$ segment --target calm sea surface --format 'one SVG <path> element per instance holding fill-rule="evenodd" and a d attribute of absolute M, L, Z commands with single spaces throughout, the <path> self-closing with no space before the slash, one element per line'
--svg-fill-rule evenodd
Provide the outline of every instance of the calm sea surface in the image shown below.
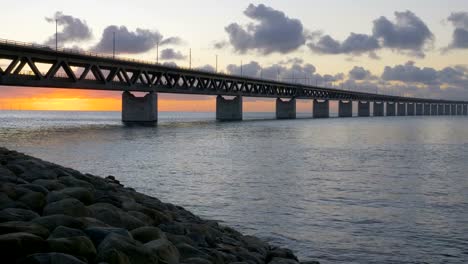
<path fill-rule="evenodd" d="M 245 114 L 249 119 L 267 119 L 228 123 L 214 122 L 214 113 L 160 113 L 160 124 L 154 128 L 126 128 L 120 124 L 120 112 L 24 112 L 2 111 L 0 115 L 0 144 L 54 162 L 86 172 L 103 176 L 114 175 L 126 185 L 145 193 L 182 206 L 203 217 L 219 220 L 248 234 L 257 235 L 275 244 L 294 249 L 302 259 L 314 258 L 324 263 L 468 263 L 468 117 L 406 117 L 330 119 L 319 120 L 305 119 L 282 121 L 270 120 L 275 114 Z"/>

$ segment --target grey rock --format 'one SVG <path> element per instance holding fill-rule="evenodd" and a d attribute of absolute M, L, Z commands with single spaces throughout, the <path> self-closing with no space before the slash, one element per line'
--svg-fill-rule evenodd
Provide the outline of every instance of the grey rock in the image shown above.
<path fill-rule="evenodd" d="M 184 260 L 181 264 L 212 264 L 214 263 L 206 259 L 194 257 L 191 258 L 188 258 Z"/>
<path fill-rule="evenodd" d="M 40 225 L 31 222 L 19 221 L 10 221 L 12 222 L 8 222 L 0 223 L 0 233 L 1 235 L 9 233 L 14 233 L 23 232 L 32 234 L 43 238 L 47 238 L 49 235 L 49 230 L 44 227 Z"/>
<path fill-rule="evenodd" d="M 60 192 L 72 198 L 78 199 L 79 200 L 83 203 L 87 205 L 91 204 L 94 200 L 94 195 L 90 188 L 76 187 L 70 187 L 72 188 L 67 188 L 60 190 Z"/>
<path fill-rule="evenodd" d="M 0 222 L 19 221 L 29 221 L 37 218 L 40 216 L 35 212 L 30 210 L 17 208 L 7 208 L 0 211 Z"/>
<path fill-rule="evenodd" d="M 318 261 L 303 261 L 305 262 L 300 262 L 300 264 L 320 264 L 320 262 Z"/>
<path fill-rule="evenodd" d="M 17 258 L 22 257 L 29 254 L 41 252 L 47 248 L 47 244 L 41 237 L 27 233 L 21 232 L 19 233 L 12 233 L 0 235 L 0 246 L 2 254 L 2 263 L 10 263 Z"/>
<path fill-rule="evenodd" d="M 127 259 L 131 263 L 138 263 L 157 264 L 158 260 L 157 256 L 152 255 L 142 244 L 130 238 L 113 233 L 111 233 L 101 242 L 98 248 L 98 254 L 97 261 L 112 263 L 116 263 L 114 259 L 116 256 L 120 259 Z"/>
<path fill-rule="evenodd" d="M 41 213 L 46 203 L 45 195 L 40 192 L 32 191 L 22 196 L 17 201 L 21 202 L 36 212 Z"/>
<path fill-rule="evenodd" d="M 47 215 L 62 214 L 77 217 L 85 217 L 89 215 L 89 211 L 83 203 L 76 199 L 72 198 L 68 198 L 63 200 L 62 200 L 48 204 L 45 207 L 43 211 L 43 215 Z"/>
<path fill-rule="evenodd" d="M 90 217 L 79 217 L 78 219 L 84 223 L 85 227 L 85 228 L 98 227 L 109 227 L 111 226 L 97 219 Z"/>
<path fill-rule="evenodd" d="M 122 228 L 108 227 L 92 227 L 90 228 L 86 228 L 84 231 L 88 237 L 92 240 L 95 246 L 97 246 L 110 234 L 117 234 L 121 236 L 126 237 L 130 239 L 133 239 L 131 234 L 127 230 Z"/>
<path fill-rule="evenodd" d="M 99 203 L 88 206 L 88 208 L 90 211 L 90 215 L 100 220 L 105 223 L 115 227 L 120 227 L 132 230 L 139 227 L 145 226 L 145 223 L 132 216 L 118 208 L 110 204 L 102 203 Z"/>
<path fill-rule="evenodd" d="M 39 253 L 30 255 L 20 262 L 18 263 L 23 264 L 86 264 L 86 262 L 84 262 L 73 256 L 66 254 L 53 252 L 51 253 Z"/>
<path fill-rule="evenodd" d="M 154 240 L 163 239 L 167 239 L 166 235 L 159 228 L 155 227 L 151 227 L 147 226 L 148 227 L 142 227 L 135 229 L 130 232 L 133 238 L 137 240 L 142 243 L 146 243 L 151 241 Z"/>
<path fill-rule="evenodd" d="M 59 226 L 64 226 L 77 229 L 83 229 L 84 225 L 84 223 L 78 219 L 75 218 L 70 216 L 61 214 L 44 216 L 36 218 L 32 221 L 32 222 L 43 226 L 47 228 L 50 232 L 54 230 Z"/>
<path fill-rule="evenodd" d="M 169 241 L 170 241 L 175 245 L 184 243 L 193 246 L 197 245 L 196 244 L 192 239 L 186 236 L 182 235 L 177 235 L 169 233 L 165 233 Z"/>
<path fill-rule="evenodd" d="M 49 239 L 47 240 L 49 251 L 56 252 L 68 254 L 79 257 L 83 257 L 90 260 L 94 259 L 96 256 L 96 250 L 92 242 L 88 237 L 84 236 L 74 236 L 76 237 L 60 238 Z"/>
<path fill-rule="evenodd" d="M 189 258 L 200 258 L 208 260 L 212 261 L 211 260 L 211 256 L 207 254 L 196 248 L 184 243 L 180 244 L 177 244 L 176 246 L 180 254 L 180 258 L 184 261 Z"/>
<path fill-rule="evenodd" d="M 32 182 L 33 184 L 42 186 L 48 190 L 51 191 L 60 190 L 66 187 L 65 185 L 61 183 L 56 180 L 39 179 Z"/>
<path fill-rule="evenodd" d="M 152 254 L 157 256 L 160 263 L 171 264 L 177 264 L 179 263 L 180 255 L 178 250 L 171 242 L 164 238 L 162 238 L 157 240 L 153 240 L 145 244 L 146 249 L 150 251 Z"/>
<path fill-rule="evenodd" d="M 275 248 L 268 252 L 267 258 L 266 258 L 268 263 L 270 261 L 274 258 L 278 258 L 289 259 L 293 260 L 298 261 L 297 257 L 295 256 L 291 250 L 282 248 Z"/>
<path fill-rule="evenodd" d="M 19 187 L 27 188 L 28 189 L 35 192 L 39 192 L 43 194 L 43 195 L 47 195 L 49 191 L 48 189 L 43 186 L 35 184 L 20 184 Z"/>
<path fill-rule="evenodd" d="M 94 189 L 94 186 L 91 184 L 85 181 L 76 179 L 72 176 L 64 176 L 66 177 L 61 177 L 58 179 L 60 183 L 61 183 L 69 187 L 81 187 L 85 188 Z"/>
<path fill-rule="evenodd" d="M 58 226 L 58 227 L 54 229 L 54 231 L 50 234 L 49 239 L 63 238 L 67 238 L 81 236 L 86 236 L 86 234 L 82 231 L 78 229 L 71 228 L 63 226 Z"/>
<path fill-rule="evenodd" d="M 271 264 L 299 264 L 299 262 L 295 260 L 289 259 L 287 259 L 275 257 L 276 258 L 274 258 L 268 263 Z"/>

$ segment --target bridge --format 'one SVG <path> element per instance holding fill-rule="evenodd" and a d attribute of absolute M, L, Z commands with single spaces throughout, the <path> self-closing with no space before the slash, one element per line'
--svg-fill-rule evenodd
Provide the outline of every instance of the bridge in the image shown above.
<path fill-rule="evenodd" d="M 0 85 L 11 86 L 80 89 L 115 91 L 122 91 L 122 121 L 126 123 L 156 123 L 158 115 L 157 111 L 157 93 L 168 93 L 210 95 L 217 96 L 216 105 L 216 118 L 221 121 L 242 120 L 242 97 L 255 97 L 276 98 L 276 118 L 281 119 L 296 119 L 296 99 L 313 99 L 313 118 L 328 118 L 330 114 L 330 100 L 338 101 L 338 117 L 349 117 L 353 115 L 353 100 L 358 102 L 358 116 L 365 117 L 371 116 L 371 104 L 373 104 L 373 116 L 453 115 L 468 115 L 468 102 L 449 100 L 406 97 L 344 90 L 239 76 L 208 72 L 197 70 L 165 66 L 152 62 L 121 58 L 65 49 L 55 49 L 45 46 L 20 42 L 0 40 L 0 60 L 7 61 L 8 65 L 0 69 Z M 137 97 L 131 92 L 146 92 L 145 96 Z"/>

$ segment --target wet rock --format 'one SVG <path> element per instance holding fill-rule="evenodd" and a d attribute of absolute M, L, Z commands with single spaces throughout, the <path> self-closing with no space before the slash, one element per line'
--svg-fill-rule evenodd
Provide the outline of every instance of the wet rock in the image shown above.
<path fill-rule="evenodd" d="M 132 235 L 125 229 L 121 228 L 109 227 L 91 227 L 93 228 L 88 228 L 84 230 L 84 231 L 89 238 L 93 241 L 94 245 L 98 246 L 109 234 L 118 234 L 118 235 L 132 239 Z"/>
<path fill-rule="evenodd" d="M 62 189 L 66 187 L 65 185 L 61 183 L 56 180 L 39 179 L 32 182 L 32 183 L 36 185 L 42 186 L 48 190 L 49 191 L 61 190 Z"/>
<path fill-rule="evenodd" d="M 266 256 L 269 250 L 269 245 L 260 239 L 256 237 L 250 236 L 244 236 L 243 235 L 242 240 L 248 250 L 251 251 L 256 252 L 262 255 L 262 256 Z"/>
<path fill-rule="evenodd" d="M 11 178 L 13 179 L 17 178 L 15 174 L 10 170 L 6 167 L 2 166 L 0 166 L 0 179 L 3 179 L 9 177 L 7 178 Z"/>
<path fill-rule="evenodd" d="M 287 259 L 275 257 L 276 258 L 274 258 L 268 263 L 271 264 L 299 264 L 299 262 L 295 260 L 289 259 Z"/>
<path fill-rule="evenodd" d="M 60 190 L 60 193 L 64 194 L 72 198 L 78 199 L 79 200 L 83 203 L 87 205 L 93 203 L 94 199 L 94 195 L 92 191 L 88 188 L 78 187 L 70 187 L 72 188 L 67 188 Z"/>
<path fill-rule="evenodd" d="M 278 258 L 289 259 L 293 260 L 298 261 L 297 257 L 295 256 L 291 250 L 282 248 L 275 248 L 268 252 L 267 258 L 266 259 L 268 263 L 270 261 L 274 258 Z"/>
<path fill-rule="evenodd" d="M 71 228 L 63 226 L 58 226 L 58 227 L 54 229 L 54 230 L 50 235 L 49 239 L 64 238 L 76 237 L 81 236 L 86 236 L 86 234 L 82 231 L 78 229 Z"/>
<path fill-rule="evenodd" d="M 175 245 L 184 243 L 193 246 L 197 245 L 196 244 L 193 240 L 186 236 L 182 235 L 177 235 L 169 233 L 165 233 L 169 241 Z"/>
<path fill-rule="evenodd" d="M 72 216 L 77 217 L 85 217 L 89 215 L 89 211 L 83 203 L 76 199 L 72 198 L 69 198 L 62 200 L 48 204 L 45 207 L 43 211 L 43 215 L 51 215 L 60 214 Z"/>
<path fill-rule="evenodd" d="M 110 227 L 109 225 L 97 219 L 90 217 L 79 217 L 78 219 L 83 222 L 85 227 L 83 228 L 100 227 Z"/>
<path fill-rule="evenodd" d="M 307 261 L 303 262 L 300 262 L 300 264 L 320 264 L 320 262 L 318 261 Z"/>
<path fill-rule="evenodd" d="M 49 230 L 44 227 L 40 225 L 31 222 L 17 221 L 10 221 L 12 222 L 8 222 L 0 223 L 0 233 L 1 235 L 9 233 L 16 233 L 23 232 L 32 234 L 43 238 L 47 238 L 49 235 Z"/>
<path fill-rule="evenodd" d="M 65 186 L 72 187 L 81 187 L 85 188 L 94 189 L 94 186 L 86 181 L 80 180 L 77 179 L 72 176 L 63 176 L 65 177 L 61 177 L 58 179 L 60 183 L 64 184 Z"/>
<path fill-rule="evenodd" d="M 188 258 L 184 260 L 184 261 L 180 263 L 183 264 L 212 264 L 214 263 L 206 259 L 194 257 L 192 258 Z"/>
<path fill-rule="evenodd" d="M 51 232 L 56 228 L 59 226 L 63 226 L 78 229 L 82 229 L 84 226 L 83 222 L 78 219 L 75 218 L 67 215 L 58 214 L 56 215 L 52 215 L 39 217 L 32 220 L 32 222 L 41 225 L 45 227 Z"/>
<path fill-rule="evenodd" d="M 157 240 L 153 240 L 145 244 L 145 248 L 152 254 L 158 257 L 158 259 L 160 263 L 172 264 L 177 264 L 179 263 L 180 255 L 178 250 L 171 242 L 164 238 L 162 238 Z"/>
<path fill-rule="evenodd" d="M 46 203 L 45 195 L 40 192 L 32 191 L 22 196 L 17 201 L 21 202 L 33 210 L 38 213 L 41 213 Z"/>
<path fill-rule="evenodd" d="M 117 263 L 114 259 L 123 260 L 127 260 L 131 263 L 138 263 L 157 264 L 158 260 L 157 256 L 152 255 L 142 244 L 130 238 L 113 233 L 111 233 L 101 242 L 98 248 L 98 254 L 97 261 L 112 263 Z"/>
<path fill-rule="evenodd" d="M 96 250 L 92 242 L 88 237 L 84 236 L 77 236 L 73 237 L 63 238 L 58 238 L 48 239 L 47 242 L 50 251 L 68 254 L 79 257 L 83 257 L 90 260 L 94 259 L 96 255 Z"/>
<path fill-rule="evenodd" d="M 49 191 L 48 189 L 40 185 L 34 184 L 20 184 L 19 187 L 27 188 L 28 189 L 34 192 L 39 192 L 43 194 L 43 195 L 47 195 Z"/>
<path fill-rule="evenodd" d="M 15 259 L 29 254 L 41 252 L 47 248 L 47 244 L 41 237 L 27 233 L 22 232 L 18 233 L 12 233 L 0 235 L 0 247 L 2 254 L 2 263 L 11 263 Z"/>
<path fill-rule="evenodd" d="M 21 264 L 86 264 L 86 262 L 84 262 L 73 256 L 67 254 L 59 253 L 51 252 L 53 253 L 39 253 L 30 255 L 20 262 L 18 263 Z"/>
<path fill-rule="evenodd" d="M 114 206 L 110 204 L 102 203 L 97 203 L 87 207 L 91 211 L 90 215 L 91 215 L 105 223 L 115 227 L 120 227 L 132 230 L 139 227 L 145 226 L 145 223 Z"/>
<path fill-rule="evenodd" d="M 29 221 L 37 218 L 40 216 L 35 212 L 30 210 L 17 208 L 7 208 L 0 211 L 0 222 L 19 221 Z"/>
<path fill-rule="evenodd" d="M 151 227 L 147 226 L 149 227 L 142 227 L 135 229 L 130 232 L 133 238 L 137 240 L 142 243 L 146 243 L 151 241 L 154 240 L 163 239 L 167 239 L 166 235 L 159 228 L 155 227 Z"/>
<path fill-rule="evenodd" d="M 187 262 L 186 259 L 193 258 L 200 258 L 205 259 L 211 261 L 211 256 L 207 254 L 196 248 L 184 243 L 180 244 L 177 244 L 176 246 L 180 254 L 180 258 L 185 262 Z"/>
<path fill-rule="evenodd" d="M 152 218 L 141 212 L 135 211 L 128 211 L 127 213 L 133 217 L 141 221 L 142 222 L 146 225 L 151 226 L 155 224 L 154 220 Z"/>
<path fill-rule="evenodd" d="M 7 208 L 15 207 L 15 201 L 10 198 L 6 193 L 0 192 L 0 210 Z"/>
<path fill-rule="evenodd" d="M 53 180 L 57 179 L 57 175 L 54 171 L 46 169 L 42 169 L 32 168 L 28 167 L 28 170 L 23 173 L 20 174 L 19 177 L 26 181 L 31 183 L 32 182 L 39 179 L 46 179 Z"/>

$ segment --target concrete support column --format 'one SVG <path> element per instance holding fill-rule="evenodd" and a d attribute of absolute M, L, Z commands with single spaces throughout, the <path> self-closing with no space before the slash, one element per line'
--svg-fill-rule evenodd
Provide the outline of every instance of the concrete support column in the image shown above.
<path fill-rule="evenodd" d="M 359 101 L 358 104 L 358 116 L 361 117 L 369 117 L 370 115 L 370 103 L 368 101 L 366 102 Z"/>
<path fill-rule="evenodd" d="M 431 113 L 431 104 L 427 103 L 425 103 L 424 106 L 424 115 L 425 115 L 429 116 Z"/>
<path fill-rule="evenodd" d="M 320 101 L 316 99 L 313 102 L 313 118 L 328 118 L 329 116 L 329 100 Z"/>
<path fill-rule="evenodd" d="M 340 100 L 339 103 L 338 116 L 341 117 L 352 117 L 352 101 L 347 101 L 347 102 Z"/>
<path fill-rule="evenodd" d="M 444 107 L 444 115 L 450 115 L 451 113 L 451 108 L 449 104 L 445 104 Z"/>
<path fill-rule="evenodd" d="M 407 106 L 407 115 L 410 116 L 414 116 L 415 114 L 415 104 L 413 103 L 408 103 Z"/>
<path fill-rule="evenodd" d="M 464 104 L 466 105 L 463 105 L 463 115 L 468 115 L 468 105 Z"/>
<path fill-rule="evenodd" d="M 398 103 L 397 106 L 397 112 L 398 116 L 406 116 L 406 103 Z"/>
<path fill-rule="evenodd" d="M 431 104 L 431 115 L 433 116 L 437 116 L 438 114 L 437 104 Z"/>
<path fill-rule="evenodd" d="M 442 104 L 438 104 L 437 108 L 438 110 L 438 115 L 444 115 L 444 105 Z"/>
<path fill-rule="evenodd" d="M 373 116 L 384 116 L 384 103 L 382 102 L 374 102 L 373 105 Z"/>
<path fill-rule="evenodd" d="M 456 115 L 456 105 L 455 104 L 451 104 L 450 107 L 451 109 L 450 113 L 451 111 L 451 115 Z"/>
<path fill-rule="evenodd" d="M 220 121 L 237 121 L 242 120 L 243 116 L 242 105 L 242 96 L 236 96 L 235 98 L 231 99 L 226 99 L 222 96 L 218 94 L 216 101 L 216 119 Z"/>
<path fill-rule="evenodd" d="M 387 102 L 386 105 L 386 116 L 395 116 L 396 114 L 396 104 L 393 102 Z"/>
<path fill-rule="evenodd" d="M 288 101 L 284 101 L 280 98 L 277 98 L 276 103 L 276 118 L 279 119 L 295 119 L 296 117 L 296 100 L 295 98 L 291 99 Z"/>
<path fill-rule="evenodd" d="M 462 106 L 463 105 L 459 104 L 457 106 L 457 115 L 462 115 Z"/>
<path fill-rule="evenodd" d="M 136 97 L 128 91 L 124 91 L 122 95 L 122 121 L 126 124 L 130 125 L 135 124 L 149 125 L 153 125 L 157 123 L 158 115 L 158 111 L 157 94 L 153 92 L 148 93 L 143 97 Z"/>
<path fill-rule="evenodd" d="M 421 103 L 416 103 L 416 115 L 418 116 L 422 116 L 423 114 L 423 104 Z"/>

